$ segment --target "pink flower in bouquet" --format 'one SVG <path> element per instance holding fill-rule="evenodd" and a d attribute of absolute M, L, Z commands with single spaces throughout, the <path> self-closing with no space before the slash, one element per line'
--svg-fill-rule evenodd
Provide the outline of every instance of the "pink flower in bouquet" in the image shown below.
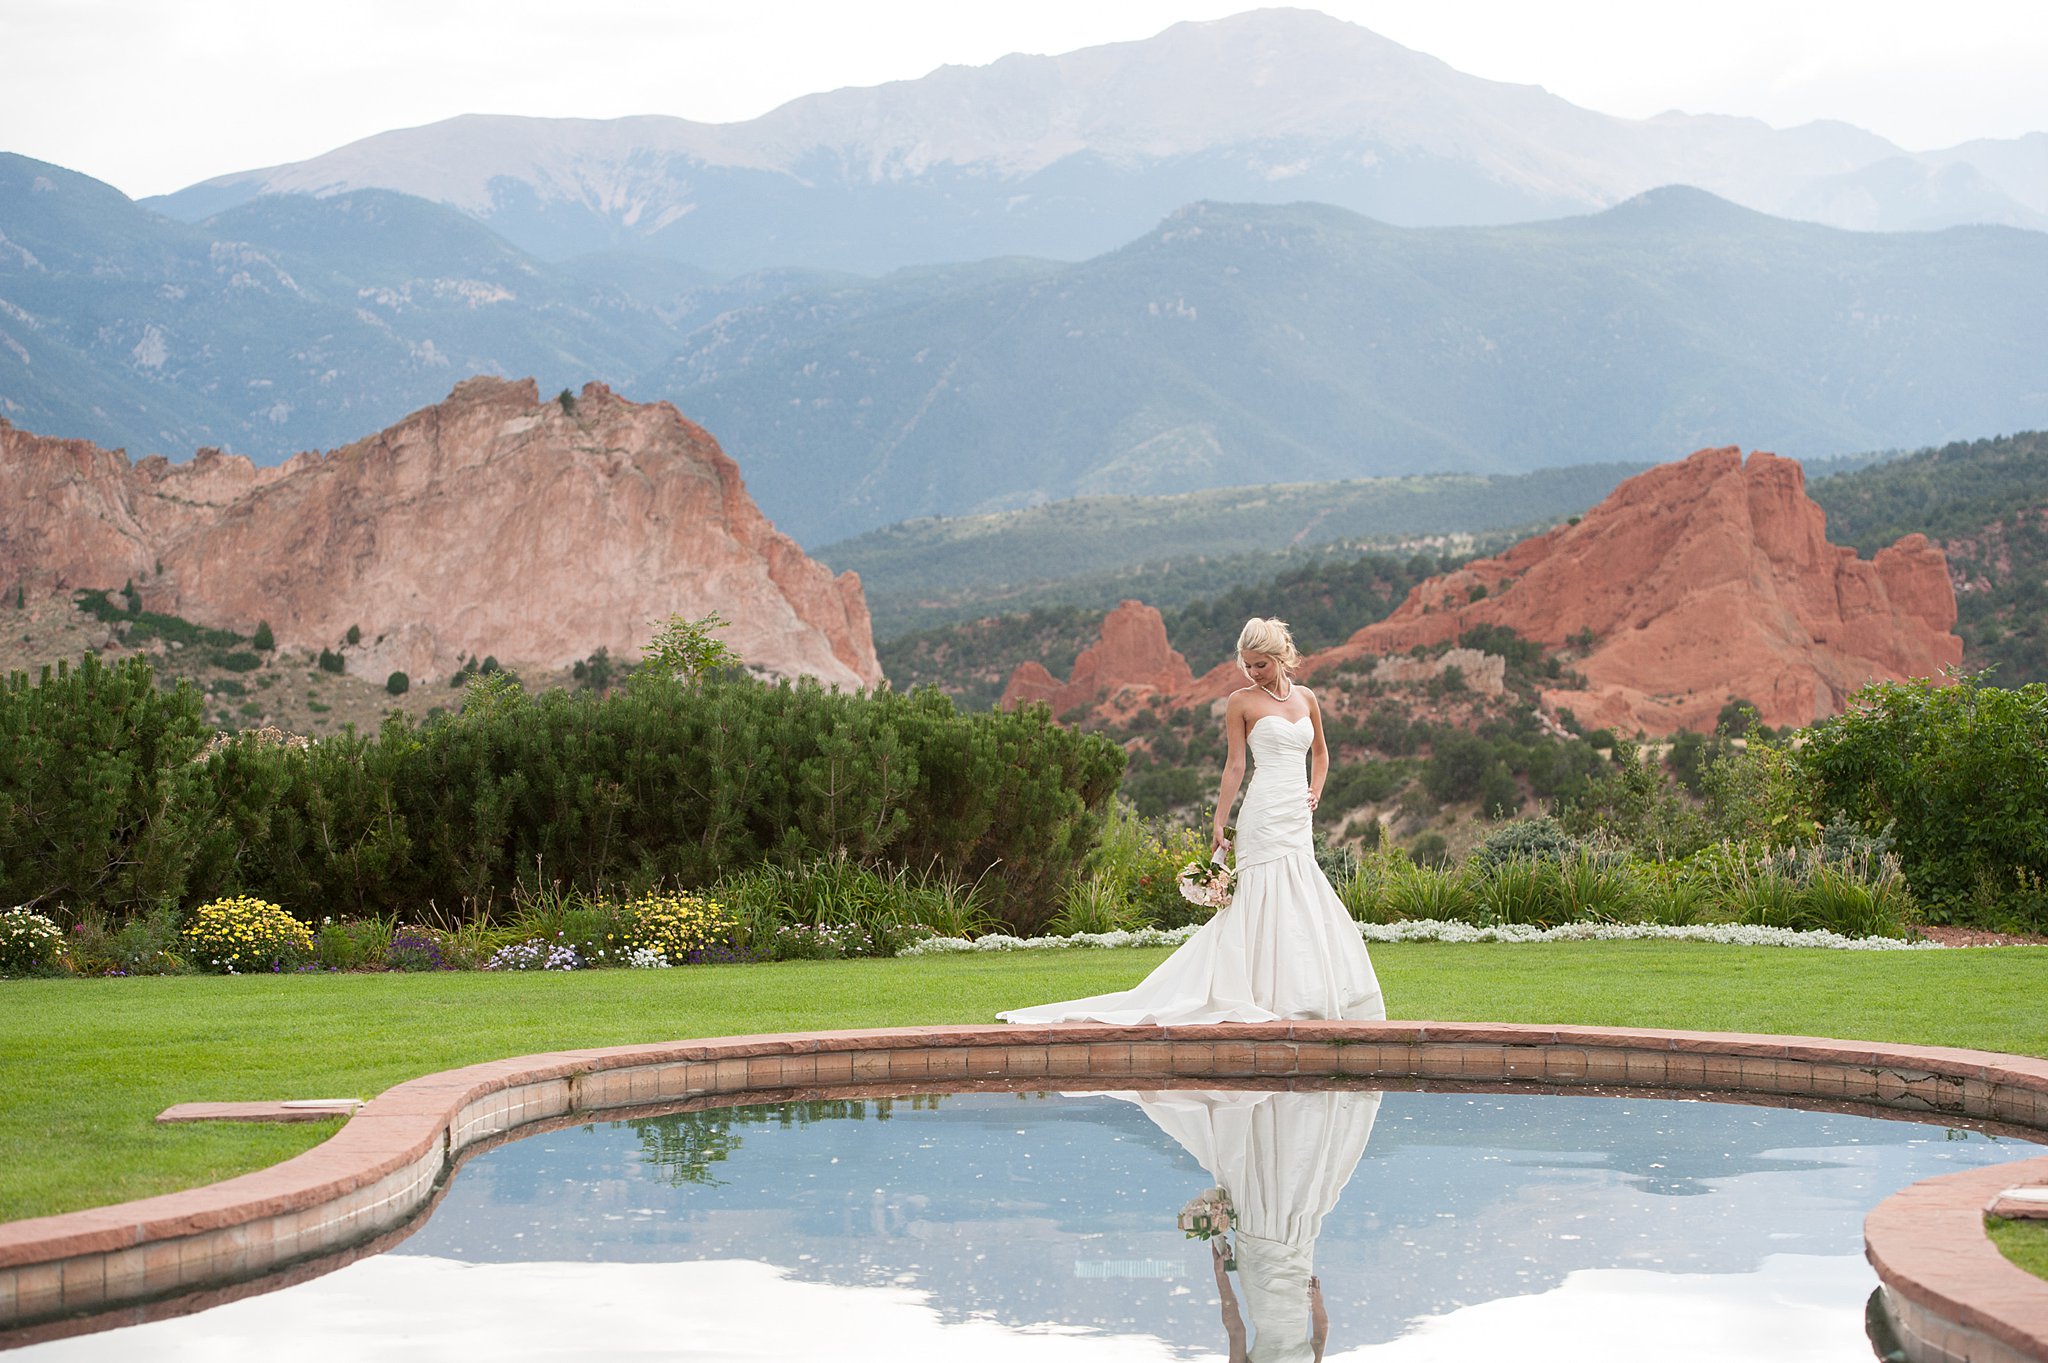
<path fill-rule="evenodd" d="M 1192 861 L 1183 868 L 1178 878 L 1178 887 L 1182 897 L 1199 906 L 1221 909 L 1230 903 L 1234 893 L 1235 872 L 1219 852 L 1207 860 Z"/>

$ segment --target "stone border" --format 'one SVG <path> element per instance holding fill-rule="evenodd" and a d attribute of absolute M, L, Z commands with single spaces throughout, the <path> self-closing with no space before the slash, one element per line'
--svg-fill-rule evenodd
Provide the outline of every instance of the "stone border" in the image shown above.
<path fill-rule="evenodd" d="M 0 1347 L 190 1309 L 257 1276 L 288 1268 L 306 1277 L 398 1239 L 466 1155 L 553 1122 L 610 1119 L 623 1111 L 758 1100 L 821 1087 L 1130 1086 L 1324 1079 L 1676 1091 L 1812 1100 L 2048 1132 L 2048 1061 L 1989 1052 L 1749 1034 L 1491 1024 L 1288 1022 L 1163 1028 L 1089 1025 L 928 1027 L 738 1037 L 544 1053 L 449 1070 L 396 1085 L 366 1105 L 325 1143 L 284 1163 L 216 1184 L 105 1208 L 0 1224 Z M 1926 1180 L 1886 1200 L 1866 1220 L 1866 1251 L 1882 1280 L 1885 1311 L 1912 1360 L 2048 1363 L 2048 1284 L 2007 1263 L 1982 1231 L 1985 1203 L 2007 1187 L 2048 1180 L 2048 1157 Z"/>

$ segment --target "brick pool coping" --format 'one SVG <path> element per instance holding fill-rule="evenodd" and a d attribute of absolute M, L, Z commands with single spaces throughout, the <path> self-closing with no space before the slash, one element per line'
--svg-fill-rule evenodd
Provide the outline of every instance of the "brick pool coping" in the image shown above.
<path fill-rule="evenodd" d="M 2048 1132 L 2048 1061 L 1991 1052 L 1751 1034 L 1497 1024 L 1283 1022 L 1179 1027 L 1093 1025 L 924 1027 L 732 1037 L 542 1053 L 445 1071 L 398 1084 L 364 1106 L 328 1141 L 288 1161 L 219 1183 L 104 1208 L 0 1224 L 0 1346 L 195 1309 L 277 1269 L 310 1277 L 395 1241 L 468 1154 L 550 1125 L 730 1099 L 785 1097 L 816 1089 L 1010 1086 L 1132 1087 L 1321 1080 L 1655 1090 L 1815 1101 Z M 2048 1156 L 1923 1181 L 1885 1200 L 1865 1220 L 1866 1253 L 1879 1275 L 1888 1322 L 1912 1360 L 2048 1363 L 2048 1283 L 2009 1264 L 1983 1233 L 1984 1208 L 2008 1187 L 2048 1183 Z"/>

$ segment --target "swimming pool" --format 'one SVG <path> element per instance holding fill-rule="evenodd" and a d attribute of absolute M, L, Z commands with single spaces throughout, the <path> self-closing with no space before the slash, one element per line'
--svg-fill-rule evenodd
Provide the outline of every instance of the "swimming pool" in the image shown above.
<path fill-rule="evenodd" d="M 28 1347 L 23 1359 L 468 1358 L 1206 1359 L 1226 1357 L 1240 1328 L 1254 1360 L 1311 1356 L 1315 1312 L 1301 1289 L 1312 1270 L 1328 1322 L 1325 1359 L 1869 1360 L 1862 1309 L 1877 1280 L 1861 1256 L 1861 1218 L 1885 1195 L 1927 1176 L 2039 1153 L 2024 1139 L 1857 1114 L 1639 1096 L 1393 1091 L 1327 1085 L 1277 1089 L 977 1092 L 790 1102 L 588 1123 L 516 1139 L 467 1162 L 428 1218 L 394 1248 L 311 1281 L 186 1316 Z M 1230 1236 L 1192 1239 L 1177 1222 L 1186 1205 L 1224 1185 L 1241 1221 Z M 1219 1276 L 1218 1240 L 1232 1247 Z"/>

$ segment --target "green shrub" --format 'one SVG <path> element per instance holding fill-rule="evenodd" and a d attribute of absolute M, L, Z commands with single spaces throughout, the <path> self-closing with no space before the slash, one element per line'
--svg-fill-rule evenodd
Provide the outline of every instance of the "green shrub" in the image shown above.
<path fill-rule="evenodd" d="M 1710 904 L 1708 887 L 1671 864 L 1652 864 L 1646 868 L 1640 885 L 1643 914 L 1646 921 L 1665 926 L 1689 926 L 1706 920 Z"/>
<path fill-rule="evenodd" d="M 893 878 L 906 904 L 898 919 L 907 927 L 929 928 L 933 934 L 954 937 L 973 937 L 1001 926 L 990 910 L 986 876 L 970 883 L 948 875 L 935 864 L 916 871 L 898 870 Z"/>
<path fill-rule="evenodd" d="M 1813 728 L 1793 759 L 1814 790 L 1814 805 L 1829 815 L 1841 813 L 1868 832 L 1893 827 L 1905 876 L 1934 921 L 1987 922 L 2048 871 L 2048 687 L 2039 682 L 2009 690 L 1992 687 L 1980 675 L 1955 677 L 1950 685 L 1928 680 L 1874 684 L 1857 693 L 1846 712 Z"/>
<path fill-rule="evenodd" d="M 1409 849 L 1410 858 L 1417 866 L 1432 867 L 1443 867 L 1449 860 L 1448 841 L 1441 832 L 1430 830 L 1416 836 Z"/>
<path fill-rule="evenodd" d="M 1834 847 L 1816 841 L 1801 846 L 1773 848 L 1721 843 L 1694 856 L 1685 870 L 1705 883 L 1728 917 L 1740 922 L 1773 927 L 1828 930 L 1849 936 L 1899 936 L 1917 912 L 1896 855 L 1868 846 Z"/>
<path fill-rule="evenodd" d="M 324 969 L 344 971 L 357 970 L 384 963 L 396 926 L 393 920 L 372 917 L 367 919 L 325 920 L 314 937 L 314 961 Z"/>
<path fill-rule="evenodd" d="M 1558 862 L 1579 848 L 1578 840 L 1565 833 L 1556 820 L 1548 815 L 1509 822 L 1491 832 L 1471 856 L 1480 869 L 1485 870 L 1511 860 L 1543 860 Z"/>
<path fill-rule="evenodd" d="M 1850 865 L 1817 859 L 1798 895 L 1800 925 L 1852 937 L 1901 935 L 1912 910 L 1911 896 L 1905 891 L 1903 877 L 1896 873 L 1879 879 L 1861 875 Z"/>
<path fill-rule="evenodd" d="M 0 912 L 0 975 L 14 976 L 44 973 L 55 969 L 64 940 L 64 933 L 51 919 L 26 907 L 18 905 Z"/>
<path fill-rule="evenodd" d="M 1084 933 L 1096 934 L 1127 930 L 1137 925 L 1137 913 L 1112 876 L 1099 872 L 1076 880 L 1061 890 L 1058 912 L 1047 926 L 1047 931 L 1057 935 Z"/>
<path fill-rule="evenodd" d="M 1482 917 L 1488 922 L 1549 928 L 1567 919 L 1557 863 L 1539 858 L 1516 857 L 1495 864 L 1477 876 L 1476 892 L 1483 907 Z"/>
<path fill-rule="evenodd" d="M 258 652 L 269 652 L 275 650 L 275 636 L 268 621 L 260 621 L 251 640 L 252 648 Z"/>
<path fill-rule="evenodd" d="M 230 974 L 291 969 L 312 955 L 314 945 L 308 928 L 277 905 L 245 895 L 208 902 L 195 910 L 183 931 L 194 964 L 202 969 Z"/>
<path fill-rule="evenodd" d="M 1413 864 L 1397 852 L 1387 849 L 1359 858 L 1349 876 L 1333 883 L 1333 888 L 1349 914 L 1356 921 L 1375 924 L 1398 921 L 1402 915 L 1394 905 L 1390 891 L 1390 882 L 1405 871 L 1413 869 Z"/>
<path fill-rule="evenodd" d="M 323 648 L 318 656 L 317 664 L 320 670 L 330 673 L 339 675 L 345 672 L 345 660 L 342 655 L 332 650 Z"/>
<path fill-rule="evenodd" d="M 186 682 L 160 691 L 147 661 L 133 657 L 110 668 L 89 654 L 75 670 L 61 663 L 32 686 L 26 674 L 14 672 L 0 689 L 0 903 L 62 902 L 81 917 L 97 913 L 117 920 L 212 888 L 209 881 L 236 852 L 234 833 L 219 822 L 223 811 L 196 759 L 213 733 L 205 721 L 204 697 Z"/>
<path fill-rule="evenodd" d="M 1771 846 L 1786 845 L 1812 837 L 1815 827 L 1809 785 L 1790 748 L 1751 739 L 1746 749 L 1728 751 L 1708 764 L 1699 780 L 1710 822 L 1720 840 Z"/>
<path fill-rule="evenodd" d="M 1406 863 L 1390 861 L 1383 894 L 1387 910 L 1397 919 L 1414 919 L 1477 922 L 1484 916 L 1485 908 L 1473 875 L 1466 866 L 1420 865 L 1411 859 Z"/>
<path fill-rule="evenodd" d="M 1408 780 L 1408 768 L 1406 762 L 1371 761 L 1346 763 L 1333 766 L 1317 809 L 1325 815 L 1339 815 L 1364 805 L 1383 802 L 1393 797 Z"/>
<path fill-rule="evenodd" d="M 393 696 L 405 695 L 410 689 L 410 680 L 408 674 L 401 670 L 395 670 L 389 674 L 385 687 L 387 693 Z"/>
<path fill-rule="evenodd" d="M 1636 866 L 1628 859 L 1583 846 L 1572 848 L 1555 862 L 1561 904 L 1562 922 L 1639 922 L 1648 910 Z"/>
<path fill-rule="evenodd" d="M 1645 760 L 1637 743 L 1617 739 L 1613 745 L 1610 770 L 1590 782 L 1580 795 L 1559 811 L 1558 821 L 1565 832 L 1579 838 L 1600 837 L 1630 849 L 1637 857 L 1653 860 L 1681 860 L 1713 841 L 1713 829 L 1705 816 L 1665 777 L 1657 764 Z"/>

